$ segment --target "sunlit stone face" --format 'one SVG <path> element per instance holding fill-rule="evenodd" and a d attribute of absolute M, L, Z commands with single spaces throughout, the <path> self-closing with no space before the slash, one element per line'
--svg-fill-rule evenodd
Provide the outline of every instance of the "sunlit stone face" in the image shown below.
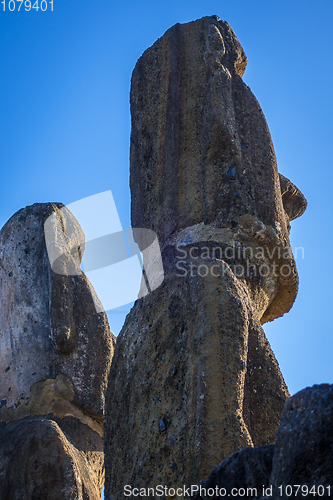
<path fill-rule="evenodd" d="M 156 232 L 163 247 L 177 232 L 201 223 L 216 228 L 230 228 L 230 238 L 243 245 L 262 246 L 269 249 L 269 259 L 279 267 L 286 265 L 284 276 L 279 273 L 269 294 L 266 313 L 262 311 L 263 321 L 271 320 L 289 310 L 297 294 L 298 278 L 295 264 L 291 251 L 287 254 L 284 250 L 289 248 L 289 219 L 300 216 L 306 205 L 304 197 L 291 183 L 281 191 L 280 180 L 270 133 L 260 105 L 242 79 L 247 61 L 243 50 L 230 26 L 214 16 L 183 25 L 176 25 L 143 54 L 133 71 L 131 93 L 132 133 L 131 146 L 132 223 L 134 227 L 146 227 Z M 278 253 L 285 256 L 276 263 Z M 248 279 L 249 287 L 254 287 Z"/>
<path fill-rule="evenodd" d="M 80 269 L 80 257 L 84 248 L 84 236 L 80 227 L 72 215 L 68 214 L 68 221 L 62 221 L 64 233 L 70 233 L 71 244 L 63 250 L 68 267 L 68 275 L 58 274 L 51 270 L 45 244 L 44 221 L 54 212 L 58 214 L 61 204 L 34 204 L 18 212 L 3 227 L 0 234 L 0 340 L 1 404 L 0 417 L 5 414 L 8 408 L 14 411 L 20 403 L 27 403 L 31 398 L 31 389 L 36 386 L 43 393 L 39 385 L 34 384 L 58 379 L 54 385 L 55 397 L 83 410 L 97 420 L 103 418 L 105 385 L 113 351 L 113 337 L 109 330 L 105 313 L 97 313 L 87 279 Z M 57 412 L 55 405 L 48 411 Z"/>

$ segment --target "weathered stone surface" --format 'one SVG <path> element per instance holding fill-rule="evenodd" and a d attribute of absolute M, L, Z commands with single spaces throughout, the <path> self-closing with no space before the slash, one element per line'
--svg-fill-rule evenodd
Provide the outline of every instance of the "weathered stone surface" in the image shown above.
<path fill-rule="evenodd" d="M 241 448 L 274 443 L 284 402 L 289 395 L 277 363 L 260 325 L 289 311 L 297 293 L 298 277 L 288 238 L 289 221 L 304 212 L 306 203 L 302 194 L 286 179 L 282 190 L 269 130 L 259 104 L 241 79 L 246 63 L 244 52 L 228 24 L 211 17 L 183 25 L 175 25 L 140 58 L 133 73 L 131 93 L 132 130 L 131 141 L 132 226 L 152 229 L 158 234 L 166 279 L 158 289 L 135 303 L 117 340 L 117 346 L 110 373 L 106 409 L 106 496 L 113 499 L 122 497 L 124 485 L 143 487 L 163 485 L 196 484 L 208 475 L 214 465 Z"/>
<path fill-rule="evenodd" d="M 124 484 L 141 485 L 159 484 L 162 478 L 164 484 L 194 484 L 207 475 L 216 463 L 242 447 L 274 442 L 282 408 L 288 393 L 276 361 L 244 288 L 232 274 L 222 278 L 209 275 L 204 279 L 197 277 L 186 279 L 167 272 L 161 287 L 136 303 L 126 320 L 124 327 L 118 338 L 109 380 L 106 421 L 106 470 L 109 474 L 106 489 L 118 486 L 119 490 L 112 489 L 112 498 L 117 498 Z M 164 417 L 168 427 L 161 433 L 160 422 Z M 164 254 L 165 271 L 169 257 L 172 265 L 174 259 Z M 171 469 L 175 462 L 177 469 Z M 205 265 L 215 265 L 205 261 Z"/>
<path fill-rule="evenodd" d="M 108 374 L 114 347 L 114 338 L 110 331 L 105 313 L 96 313 L 91 288 L 85 276 L 80 270 L 80 262 L 84 247 L 84 236 L 78 223 L 68 211 L 60 212 L 63 204 L 34 204 L 21 210 L 12 217 L 0 231 L 0 369 L 1 377 L 0 394 L 1 400 L 0 417 L 3 442 L 11 445 L 10 436 L 19 433 L 27 439 L 27 444 L 19 440 L 15 440 L 15 453 L 20 454 L 22 463 L 29 462 L 30 447 L 36 446 L 36 453 L 42 462 L 51 464 L 52 452 L 61 460 L 61 450 L 70 457 L 75 446 L 73 430 L 75 425 L 65 430 L 62 424 L 69 417 L 82 429 L 95 448 L 93 454 L 83 446 L 79 449 L 81 458 L 90 469 L 96 491 L 84 498 L 95 498 L 101 491 L 103 480 L 103 451 L 101 443 L 103 432 L 104 398 Z M 62 255 L 54 268 L 64 273 L 58 274 L 51 270 L 45 243 L 44 223 L 52 213 L 60 223 L 54 235 L 54 243 Z M 4 465 L 4 470 L 12 477 L 7 467 L 14 467 L 16 456 L 10 456 L 9 448 L 4 444 L 0 449 L 0 459 Z M 33 498 L 29 481 L 34 482 L 34 476 L 22 478 L 26 488 L 21 491 L 21 497 L 7 495 L 2 498 Z M 67 478 L 66 473 L 56 487 L 58 493 L 63 490 L 63 494 L 47 498 L 80 498 L 75 496 L 67 496 Z M 53 431 L 49 433 L 45 431 L 45 421 L 40 418 L 31 420 L 33 428 L 30 437 L 27 416 L 47 416 Z M 79 474 L 73 472 L 71 480 L 81 482 Z M 37 438 L 39 424 L 43 438 Z M 44 437 L 49 444 L 47 448 L 42 445 Z M 58 246 L 66 240 L 66 247 L 62 248 Z M 53 471 L 59 481 L 61 473 Z M 61 240 L 59 232 L 65 235 Z M 62 438 L 64 431 L 67 441 Z M 60 428 L 54 423 L 56 419 Z"/>
<path fill-rule="evenodd" d="M 91 433 L 90 429 L 80 422 L 70 417 L 56 421 L 51 418 L 35 416 L 0 425 L 0 439 L 1 443 L 0 452 L 0 500 L 19 500 L 38 499 L 57 500 L 61 499 L 80 500 L 78 499 L 100 500 L 104 480 L 103 469 L 103 447 L 102 438 L 96 433 Z M 69 430 L 70 438 L 66 435 Z"/>
<path fill-rule="evenodd" d="M 263 493 L 263 486 L 267 487 L 272 469 L 272 463 L 274 452 L 274 444 L 265 446 L 252 448 L 245 448 L 233 454 L 214 468 L 208 478 L 198 485 L 199 491 L 192 497 L 197 499 L 220 498 L 223 496 L 231 496 L 236 499 L 260 498 Z"/>
<path fill-rule="evenodd" d="M 308 487 L 308 495 L 305 489 L 299 491 L 298 496 L 306 499 L 322 497 L 327 499 L 332 495 L 333 481 L 332 463 L 333 457 L 333 385 L 324 384 L 306 388 L 287 400 L 284 407 L 276 441 L 276 445 L 270 482 L 273 486 L 273 494 L 272 498 L 277 499 L 296 498 L 296 490 L 293 486 L 292 495 L 288 485 L 303 485 Z"/>
<path fill-rule="evenodd" d="M 230 494 L 233 487 L 242 493 L 232 498 L 259 498 L 263 500 L 273 499 L 273 500 L 293 498 L 330 498 L 333 484 L 332 462 L 333 446 L 332 428 L 333 424 L 333 385 L 323 384 L 306 388 L 288 399 L 284 406 L 275 445 L 243 449 L 235 453 L 214 468 L 208 478 L 200 483 L 202 489 L 192 498 L 218 498 L 222 496 L 207 493 L 208 489 L 224 488 Z"/>
<path fill-rule="evenodd" d="M 232 220 L 238 224 L 233 232 L 248 231 L 248 215 L 262 224 L 262 240 L 272 230 L 277 240 L 272 243 L 282 248 L 289 247 L 288 222 L 296 216 L 295 202 L 300 216 L 307 204 L 299 190 L 283 189 L 288 202 L 284 208 L 280 192 L 280 183 L 274 150 L 267 124 L 259 103 L 242 79 L 247 60 L 243 50 L 229 24 L 209 16 L 194 22 L 173 27 L 139 58 L 133 73 L 131 89 L 131 114 L 132 118 L 131 153 L 132 226 L 153 229 L 157 234 L 162 247 L 176 231 L 202 223 L 228 229 Z M 268 321 L 285 313 L 293 304 L 297 291 L 297 274 L 294 264 L 290 276 L 280 276 L 274 299 L 265 312 L 264 320 Z"/>

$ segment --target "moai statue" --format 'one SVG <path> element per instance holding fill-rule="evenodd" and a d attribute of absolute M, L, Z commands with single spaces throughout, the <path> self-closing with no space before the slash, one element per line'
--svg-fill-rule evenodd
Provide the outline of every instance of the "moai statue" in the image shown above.
<path fill-rule="evenodd" d="M 206 477 L 212 468 L 230 454 L 244 447 L 274 443 L 283 405 L 289 394 L 278 365 L 261 325 L 288 312 L 297 294 L 298 278 L 289 240 L 290 221 L 303 213 L 307 203 L 299 190 L 287 179 L 279 175 L 269 130 L 260 106 L 251 91 L 242 80 L 247 61 L 242 47 L 228 24 L 213 16 L 171 28 L 139 59 L 133 72 L 131 90 L 131 170 L 132 226 L 155 231 L 160 243 L 165 275 L 163 284 L 147 296 L 138 300 L 127 317 L 118 339 L 110 373 L 106 404 L 106 498 L 117 499 L 137 488 L 191 485 Z"/>
<path fill-rule="evenodd" d="M 104 481 L 103 426 L 106 383 L 114 348 L 114 338 L 110 331 L 105 313 L 96 312 L 92 287 L 80 269 L 81 257 L 84 251 L 84 235 L 77 221 L 64 205 L 48 203 L 34 205 L 18 211 L 5 225 L 0 232 L 0 360 L 1 383 L 0 434 L 0 500 L 55 499 L 74 500 L 79 499 L 100 500 Z M 45 235 L 49 241 L 49 253 L 46 246 Z M 58 258 L 53 259 L 50 266 L 50 256 Z"/>

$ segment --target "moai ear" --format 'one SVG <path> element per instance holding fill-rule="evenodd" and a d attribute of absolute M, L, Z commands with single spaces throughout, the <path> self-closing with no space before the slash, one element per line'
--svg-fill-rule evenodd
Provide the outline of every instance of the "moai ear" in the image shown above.
<path fill-rule="evenodd" d="M 236 72 L 241 78 L 244 74 L 247 63 L 247 58 L 243 49 L 234 32 L 227 22 L 220 20 L 217 15 L 210 18 L 213 22 L 209 27 L 208 32 L 209 30 L 208 36 L 210 36 L 213 43 L 221 52 L 221 56 L 224 57 L 223 65 L 226 66 L 231 73 Z M 212 27 L 220 34 L 220 38 L 217 37 Z M 221 46 L 223 43 L 223 50 Z"/>
<path fill-rule="evenodd" d="M 206 42 L 207 48 L 210 52 L 214 52 L 218 54 L 222 57 L 225 53 L 225 46 L 221 33 L 215 24 L 210 24 L 208 28 L 208 34 L 207 32 Z"/>
<path fill-rule="evenodd" d="M 65 355 L 69 355 L 74 350 L 77 336 L 75 322 L 73 316 L 73 304 L 74 300 L 71 279 L 71 277 L 59 275 L 51 271 L 50 283 L 51 287 L 50 313 L 51 317 L 51 326 L 52 338 L 55 348 Z"/>
<path fill-rule="evenodd" d="M 213 74 L 219 73 L 223 73 L 228 80 L 230 80 L 231 76 L 229 71 L 225 65 L 223 60 L 226 50 L 223 38 L 220 31 L 215 24 L 210 24 L 207 29 L 205 54 L 204 54 L 207 70 Z"/>
<path fill-rule="evenodd" d="M 68 355 L 74 350 L 77 335 L 73 312 L 74 297 L 73 294 L 73 280 L 77 279 L 82 273 L 80 266 L 82 255 L 84 249 L 85 239 L 83 232 L 79 224 L 69 210 L 65 207 L 59 208 L 54 205 L 54 212 L 49 216 L 44 225 L 45 237 L 48 254 L 51 268 L 50 273 L 50 310 L 52 339 L 55 346 L 62 354 Z"/>

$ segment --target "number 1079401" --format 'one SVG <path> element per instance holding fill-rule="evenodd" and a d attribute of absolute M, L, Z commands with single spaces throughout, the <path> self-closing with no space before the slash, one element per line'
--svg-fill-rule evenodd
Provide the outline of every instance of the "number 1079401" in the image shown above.
<path fill-rule="evenodd" d="M 1 3 L 3 7 L 3 11 L 18 11 L 23 10 L 28 11 L 32 10 L 39 11 L 39 10 L 44 12 L 48 10 L 53 11 L 53 0 L 31 0 L 33 1 L 27 0 L 2 0 Z"/>

